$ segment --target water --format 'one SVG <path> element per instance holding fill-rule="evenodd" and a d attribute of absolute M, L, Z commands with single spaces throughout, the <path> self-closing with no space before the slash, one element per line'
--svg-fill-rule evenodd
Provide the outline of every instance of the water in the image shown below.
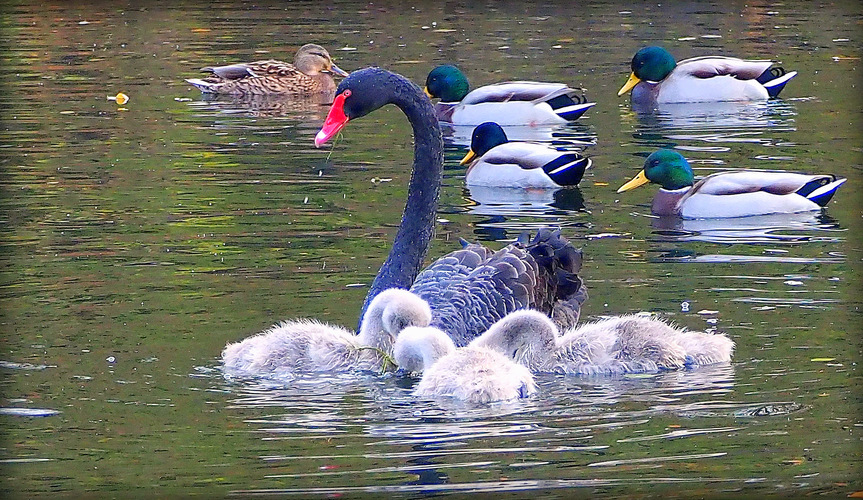
<path fill-rule="evenodd" d="M 5 497 L 243 496 L 358 497 L 484 493 L 498 497 L 674 496 L 678 497 L 846 495 L 863 489 L 861 466 L 860 372 L 861 152 L 859 73 L 861 15 L 853 2 L 820 6 L 796 1 L 774 4 L 685 3 L 641 6 L 603 1 L 586 5 L 520 3 L 488 6 L 293 3 L 286 5 L 217 3 L 142 7 L 130 4 L 48 5 L 20 1 L 6 6 L 1 23 L 10 43 L 2 48 L 2 270 L 2 490 Z M 332 150 L 315 150 L 311 142 L 328 108 L 310 103 L 208 101 L 182 81 L 202 66 L 265 57 L 290 58 L 298 45 L 312 41 L 325 45 L 345 70 L 378 63 L 420 82 L 435 63 L 456 62 L 476 85 L 512 78 L 564 81 L 581 88 L 598 105 L 573 126 L 520 132 L 566 149 L 584 148 L 595 163 L 578 188 L 551 193 L 468 192 L 458 163 L 469 131 L 450 131 L 438 226 L 430 258 L 454 249 L 460 236 L 499 247 L 525 230 L 553 223 L 586 252 L 584 276 L 591 293 L 584 318 L 649 310 L 690 328 L 726 331 L 737 343 L 733 364 L 688 371 L 615 378 L 539 377 L 540 394 L 527 400 L 476 407 L 414 399 L 407 380 L 356 374 L 304 377 L 291 384 L 225 380 L 217 368 L 220 349 L 281 319 L 308 316 L 352 326 L 369 283 L 388 252 L 405 196 L 412 151 L 408 123 L 396 109 L 386 109 L 350 124 Z M 823 213 L 710 222 L 656 219 L 649 214 L 653 186 L 618 195 L 613 191 L 638 171 L 645 155 L 660 146 L 674 146 L 690 159 L 698 174 L 739 167 L 836 173 L 850 179 Z M 712 52 L 776 59 L 800 73 L 777 102 L 644 113 L 617 96 L 633 52 L 646 43 L 662 43 L 680 58 Z M 132 97 L 124 111 L 104 97 L 121 91 Z"/>

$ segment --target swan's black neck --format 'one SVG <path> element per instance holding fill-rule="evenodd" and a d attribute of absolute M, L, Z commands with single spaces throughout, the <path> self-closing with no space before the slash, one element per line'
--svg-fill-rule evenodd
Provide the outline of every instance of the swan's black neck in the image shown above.
<path fill-rule="evenodd" d="M 433 236 L 437 206 L 443 167 L 443 146 L 441 130 L 431 102 L 418 87 L 408 80 L 393 74 L 386 82 L 386 86 L 377 90 L 390 93 L 390 102 L 399 107 L 407 116 L 413 130 L 415 146 L 413 167 L 403 216 L 390 253 L 373 282 L 364 303 L 360 316 L 361 319 L 372 299 L 381 291 L 390 288 L 410 288 L 419 272 Z"/>

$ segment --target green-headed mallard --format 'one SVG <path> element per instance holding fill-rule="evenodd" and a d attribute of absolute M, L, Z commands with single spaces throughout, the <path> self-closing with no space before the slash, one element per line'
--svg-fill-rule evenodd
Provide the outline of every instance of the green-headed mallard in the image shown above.
<path fill-rule="evenodd" d="M 506 134 L 499 124 L 492 122 L 486 122 L 476 127 L 473 132 L 470 149 L 461 161 L 462 165 L 470 163 L 466 175 L 466 185 L 472 186 L 526 188 L 559 188 L 565 186 L 577 185 L 591 164 L 591 160 L 573 152 L 560 151 L 538 143 L 508 141 Z"/>
<path fill-rule="evenodd" d="M 652 202 L 652 212 L 657 215 L 678 215 L 684 218 L 713 218 L 738 217 L 779 213 L 793 213 L 820 209 L 826 205 L 837 190 L 847 179 L 830 175 L 812 175 L 796 173 L 744 170 L 715 173 L 695 182 L 692 169 L 684 157 L 675 151 L 662 149 L 651 154 L 646 160 L 642 171 L 618 189 L 618 193 L 632 189 L 649 182 L 654 182 L 662 186 Z"/>
<path fill-rule="evenodd" d="M 297 51 L 293 64 L 275 60 L 266 60 L 215 67 L 205 67 L 200 70 L 213 74 L 202 79 L 186 79 L 186 81 L 206 93 L 235 95 L 239 96 L 276 94 L 307 95 L 333 93 L 336 87 L 332 74 L 347 76 L 347 73 L 336 66 L 328 52 L 322 47 L 315 44 L 306 44 Z"/>
<path fill-rule="evenodd" d="M 433 69 L 427 77 L 425 90 L 429 97 L 442 99 L 434 108 L 440 121 L 460 125 L 476 125 L 488 121 L 493 121 L 503 125 L 535 125 L 562 124 L 576 120 L 595 104 L 578 95 L 578 91 L 560 83 L 550 83 L 526 81 L 505 82 L 484 86 L 469 92 L 469 85 L 466 77 L 457 67 L 450 65 L 442 65 Z"/>
<path fill-rule="evenodd" d="M 638 51 L 632 59 L 632 74 L 618 93 L 619 97 L 631 89 L 633 103 L 664 103 L 765 100 L 771 97 L 776 97 L 788 81 L 796 75 L 796 71 L 788 72 L 779 67 L 772 68 L 773 62 L 768 60 L 744 60 L 730 57 L 716 56 L 696 57 L 677 62 L 666 49 L 656 46 L 648 46 Z"/>

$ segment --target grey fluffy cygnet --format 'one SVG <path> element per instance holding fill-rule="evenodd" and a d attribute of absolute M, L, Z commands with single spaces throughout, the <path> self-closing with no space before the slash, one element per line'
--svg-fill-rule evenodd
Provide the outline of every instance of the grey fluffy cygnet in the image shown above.
<path fill-rule="evenodd" d="M 635 315 L 623 315 L 588 323 L 567 331 L 560 335 L 554 323 L 542 313 L 530 310 L 521 310 L 508 314 L 473 342 L 499 351 L 536 372 L 549 372 L 588 375 L 605 375 L 659 371 L 730 362 L 735 343 L 724 334 L 691 331 L 673 326 L 659 319 Z M 520 342 L 511 340 L 520 336 L 528 337 Z"/>
<path fill-rule="evenodd" d="M 431 312 L 427 303 L 409 291 L 392 288 L 384 291 L 377 295 L 366 311 L 360 332 L 356 334 L 342 327 L 328 324 L 311 319 L 300 319 L 282 322 L 262 332 L 237 343 L 228 344 L 221 355 L 226 374 L 238 376 L 289 376 L 302 371 L 334 371 L 355 370 L 378 371 L 385 368 L 395 338 L 402 329 L 409 326 L 426 326 L 431 320 Z"/>
<path fill-rule="evenodd" d="M 422 377 L 414 389 L 415 396 L 434 398 L 444 397 L 471 403 L 487 403 L 526 397 L 537 390 L 530 369 L 516 363 L 513 359 L 495 350 L 473 344 L 457 349 L 451 338 L 435 327 L 409 327 L 400 332 L 394 345 L 393 356 L 401 371 L 422 373 Z"/>

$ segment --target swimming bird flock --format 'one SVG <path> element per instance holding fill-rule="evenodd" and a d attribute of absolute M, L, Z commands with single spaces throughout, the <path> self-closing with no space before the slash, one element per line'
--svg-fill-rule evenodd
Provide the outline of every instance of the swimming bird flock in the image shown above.
<path fill-rule="evenodd" d="M 444 162 L 441 123 L 476 126 L 464 159 L 466 185 L 515 189 L 559 189 L 577 185 L 593 162 L 580 151 L 558 150 L 553 145 L 508 140 L 505 125 L 563 124 L 582 118 L 595 104 L 567 84 L 511 80 L 470 89 L 466 76 L 449 63 L 432 69 L 422 87 L 398 74 L 374 66 L 348 73 L 335 65 L 327 50 L 311 43 L 298 49 L 293 64 L 272 60 L 204 67 L 207 77 L 186 80 L 206 94 L 289 96 L 333 93 L 331 108 L 313 143 L 320 148 L 351 122 L 392 103 L 406 115 L 414 136 L 414 159 L 404 212 L 390 252 L 370 286 L 356 330 L 308 319 L 285 320 L 262 332 L 225 347 L 221 363 L 227 377 L 273 377 L 287 382 L 300 373 L 328 371 L 389 372 L 419 379 L 412 392 L 418 398 L 448 398 L 478 405 L 533 396 L 539 390 L 533 376 L 545 373 L 566 376 L 604 376 L 686 369 L 731 361 L 735 342 L 724 333 L 685 330 L 657 317 L 632 314 L 580 321 L 581 308 L 589 296 L 580 274 L 584 255 L 557 228 L 546 228 L 522 236 L 497 250 L 462 240 L 461 246 L 423 268 L 434 230 Z M 658 216 L 705 219 L 822 210 L 845 180 L 829 174 L 806 174 L 736 169 L 696 179 L 686 159 L 674 149 L 661 149 L 648 155 L 640 172 L 617 190 L 622 193 L 649 182 L 660 184 L 651 209 Z M 631 60 L 631 75 L 617 95 L 632 92 L 632 103 L 657 107 L 667 104 L 774 100 L 797 72 L 788 72 L 768 60 L 747 60 L 721 56 L 697 57 L 678 61 L 664 48 L 653 46 L 640 49 Z M 333 75 L 345 77 L 336 88 Z"/>

